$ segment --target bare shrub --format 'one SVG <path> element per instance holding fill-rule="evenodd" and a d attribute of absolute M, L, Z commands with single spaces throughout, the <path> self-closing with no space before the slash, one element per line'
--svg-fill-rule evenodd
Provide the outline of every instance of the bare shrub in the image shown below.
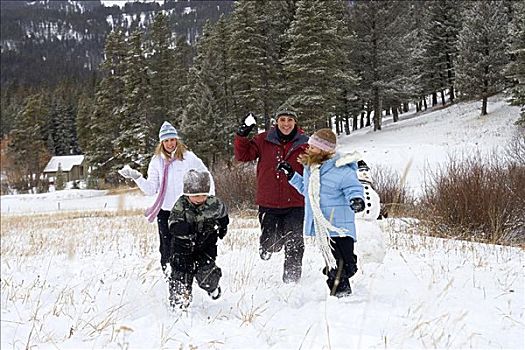
<path fill-rule="evenodd" d="M 217 166 L 212 170 L 216 191 L 216 195 L 224 201 L 229 208 L 237 210 L 247 209 L 251 209 L 255 208 L 256 179 L 255 163 L 235 163 L 231 165 L 226 164 Z"/>
<path fill-rule="evenodd" d="M 440 236 L 452 237 L 502 244 L 525 242 L 524 210 L 525 204 L 525 166 L 514 164 L 506 164 L 495 156 L 488 160 L 484 160 L 479 156 L 472 156 L 461 160 L 451 157 L 448 164 L 430 175 L 430 180 L 426 183 L 421 201 L 420 219 L 432 228 L 432 232 Z"/>
<path fill-rule="evenodd" d="M 414 196 L 407 188 L 404 179 L 390 168 L 374 168 L 371 170 L 374 181 L 374 188 L 379 195 L 381 202 L 381 213 L 385 216 L 395 217 L 398 216 L 404 216 L 411 213 L 414 209 Z"/>
<path fill-rule="evenodd" d="M 521 166 L 525 166 L 525 128 L 519 130 L 514 136 L 507 146 L 505 150 L 505 156 L 508 163 L 513 163 L 517 164 Z"/>

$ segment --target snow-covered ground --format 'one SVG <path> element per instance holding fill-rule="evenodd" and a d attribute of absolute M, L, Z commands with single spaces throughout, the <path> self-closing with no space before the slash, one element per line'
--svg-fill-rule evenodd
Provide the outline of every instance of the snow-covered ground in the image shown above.
<path fill-rule="evenodd" d="M 448 348 L 525 349 L 525 255 L 522 249 L 419 236 L 414 234 L 403 219 L 358 223 L 359 272 L 352 279 L 354 294 L 344 300 L 329 296 L 321 273 L 322 259 L 311 242 L 307 240 L 302 279 L 298 284 L 283 284 L 281 280 L 283 253 L 277 253 L 268 261 L 259 260 L 257 249 L 259 230 L 254 216 L 233 217 L 227 237 L 219 243 L 218 265 L 223 269 L 222 297 L 214 302 L 195 285 L 192 305 L 187 313 L 171 312 L 167 306 L 167 288 L 160 271 L 156 225 L 147 223 L 141 212 L 154 200 L 136 193 L 112 195 L 97 191 L 69 190 L 46 194 L 1 196 L 1 349 L 100 349 L 364 349 L 368 348 L 395 349 Z M 341 151 L 358 149 L 371 166 L 387 166 L 401 173 L 411 159 L 407 182 L 416 191 L 421 184 L 423 170 L 445 160 L 451 152 L 500 152 L 515 130 L 518 109 L 509 107 L 500 97 L 489 103 L 490 116 L 479 117 L 479 103 L 458 104 L 443 110 L 416 115 L 395 124 L 385 123 L 382 132 L 361 130 L 341 139 Z M 370 238 L 380 233 L 382 229 L 386 250 L 383 262 L 379 263 L 365 253 L 371 249 Z"/>

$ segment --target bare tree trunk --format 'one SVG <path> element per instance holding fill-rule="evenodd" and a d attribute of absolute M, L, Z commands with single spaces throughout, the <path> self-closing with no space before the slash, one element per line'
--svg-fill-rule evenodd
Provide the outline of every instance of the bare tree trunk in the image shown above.
<path fill-rule="evenodd" d="M 432 106 L 434 106 L 438 104 L 437 99 L 437 94 L 438 93 L 434 92 L 432 94 Z"/>
<path fill-rule="evenodd" d="M 409 112 L 409 104 L 408 102 L 404 102 L 403 105 L 403 111 L 406 112 L 404 113 Z"/>
<path fill-rule="evenodd" d="M 393 122 L 397 122 L 399 119 L 398 109 L 396 108 L 392 108 L 393 120 Z"/>
<path fill-rule="evenodd" d="M 446 103 L 445 98 L 445 94 L 443 88 L 440 92 L 442 103 L 443 107 Z"/>
<path fill-rule="evenodd" d="M 381 130 L 382 114 L 382 101 L 379 92 L 379 91 L 378 87 L 374 88 L 374 100 L 373 105 L 374 115 L 373 119 L 374 125 L 374 131 L 376 131 Z"/>
<path fill-rule="evenodd" d="M 453 64 L 451 55 L 447 52 L 446 54 L 447 68 L 447 74 L 448 82 L 450 85 L 449 90 L 450 102 L 453 103 L 455 98 L 453 79 L 452 74 Z"/>

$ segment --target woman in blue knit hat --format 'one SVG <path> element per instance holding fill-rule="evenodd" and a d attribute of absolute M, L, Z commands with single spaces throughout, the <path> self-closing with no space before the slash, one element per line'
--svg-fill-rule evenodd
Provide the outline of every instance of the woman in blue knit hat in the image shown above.
<path fill-rule="evenodd" d="M 150 222 L 157 220 L 160 242 L 161 266 L 165 276 L 170 277 L 166 270 L 170 259 L 171 236 L 168 225 L 168 219 L 174 204 L 183 191 L 183 177 L 188 170 L 193 169 L 209 172 L 202 160 L 189 150 L 182 141 L 173 125 L 165 121 L 159 130 L 159 143 L 149 164 L 147 178 L 144 178 L 140 172 L 127 166 L 118 171 L 123 177 L 133 179 L 140 189 L 147 195 L 158 194 L 155 203 L 144 212 Z M 215 191 L 214 183 L 210 173 L 211 182 L 210 195 L 214 195 Z"/>

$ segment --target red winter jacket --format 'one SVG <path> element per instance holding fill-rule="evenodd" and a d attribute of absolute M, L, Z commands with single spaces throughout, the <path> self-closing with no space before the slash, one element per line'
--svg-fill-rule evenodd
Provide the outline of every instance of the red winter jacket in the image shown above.
<path fill-rule="evenodd" d="M 276 169 L 278 163 L 284 160 L 290 163 L 295 171 L 302 174 L 303 170 L 303 166 L 297 160 L 298 156 L 306 150 L 308 138 L 300 129 L 292 140 L 284 144 L 280 142 L 275 127 L 272 127 L 269 131 L 256 135 L 250 140 L 246 137 L 235 135 L 234 144 L 235 159 L 243 162 L 252 161 L 258 159 L 257 168 L 257 181 L 256 204 L 263 207 L 276 208 L 304 207 L 304 198 L 295 188 L 290 185 L 284 173 Z"/>

